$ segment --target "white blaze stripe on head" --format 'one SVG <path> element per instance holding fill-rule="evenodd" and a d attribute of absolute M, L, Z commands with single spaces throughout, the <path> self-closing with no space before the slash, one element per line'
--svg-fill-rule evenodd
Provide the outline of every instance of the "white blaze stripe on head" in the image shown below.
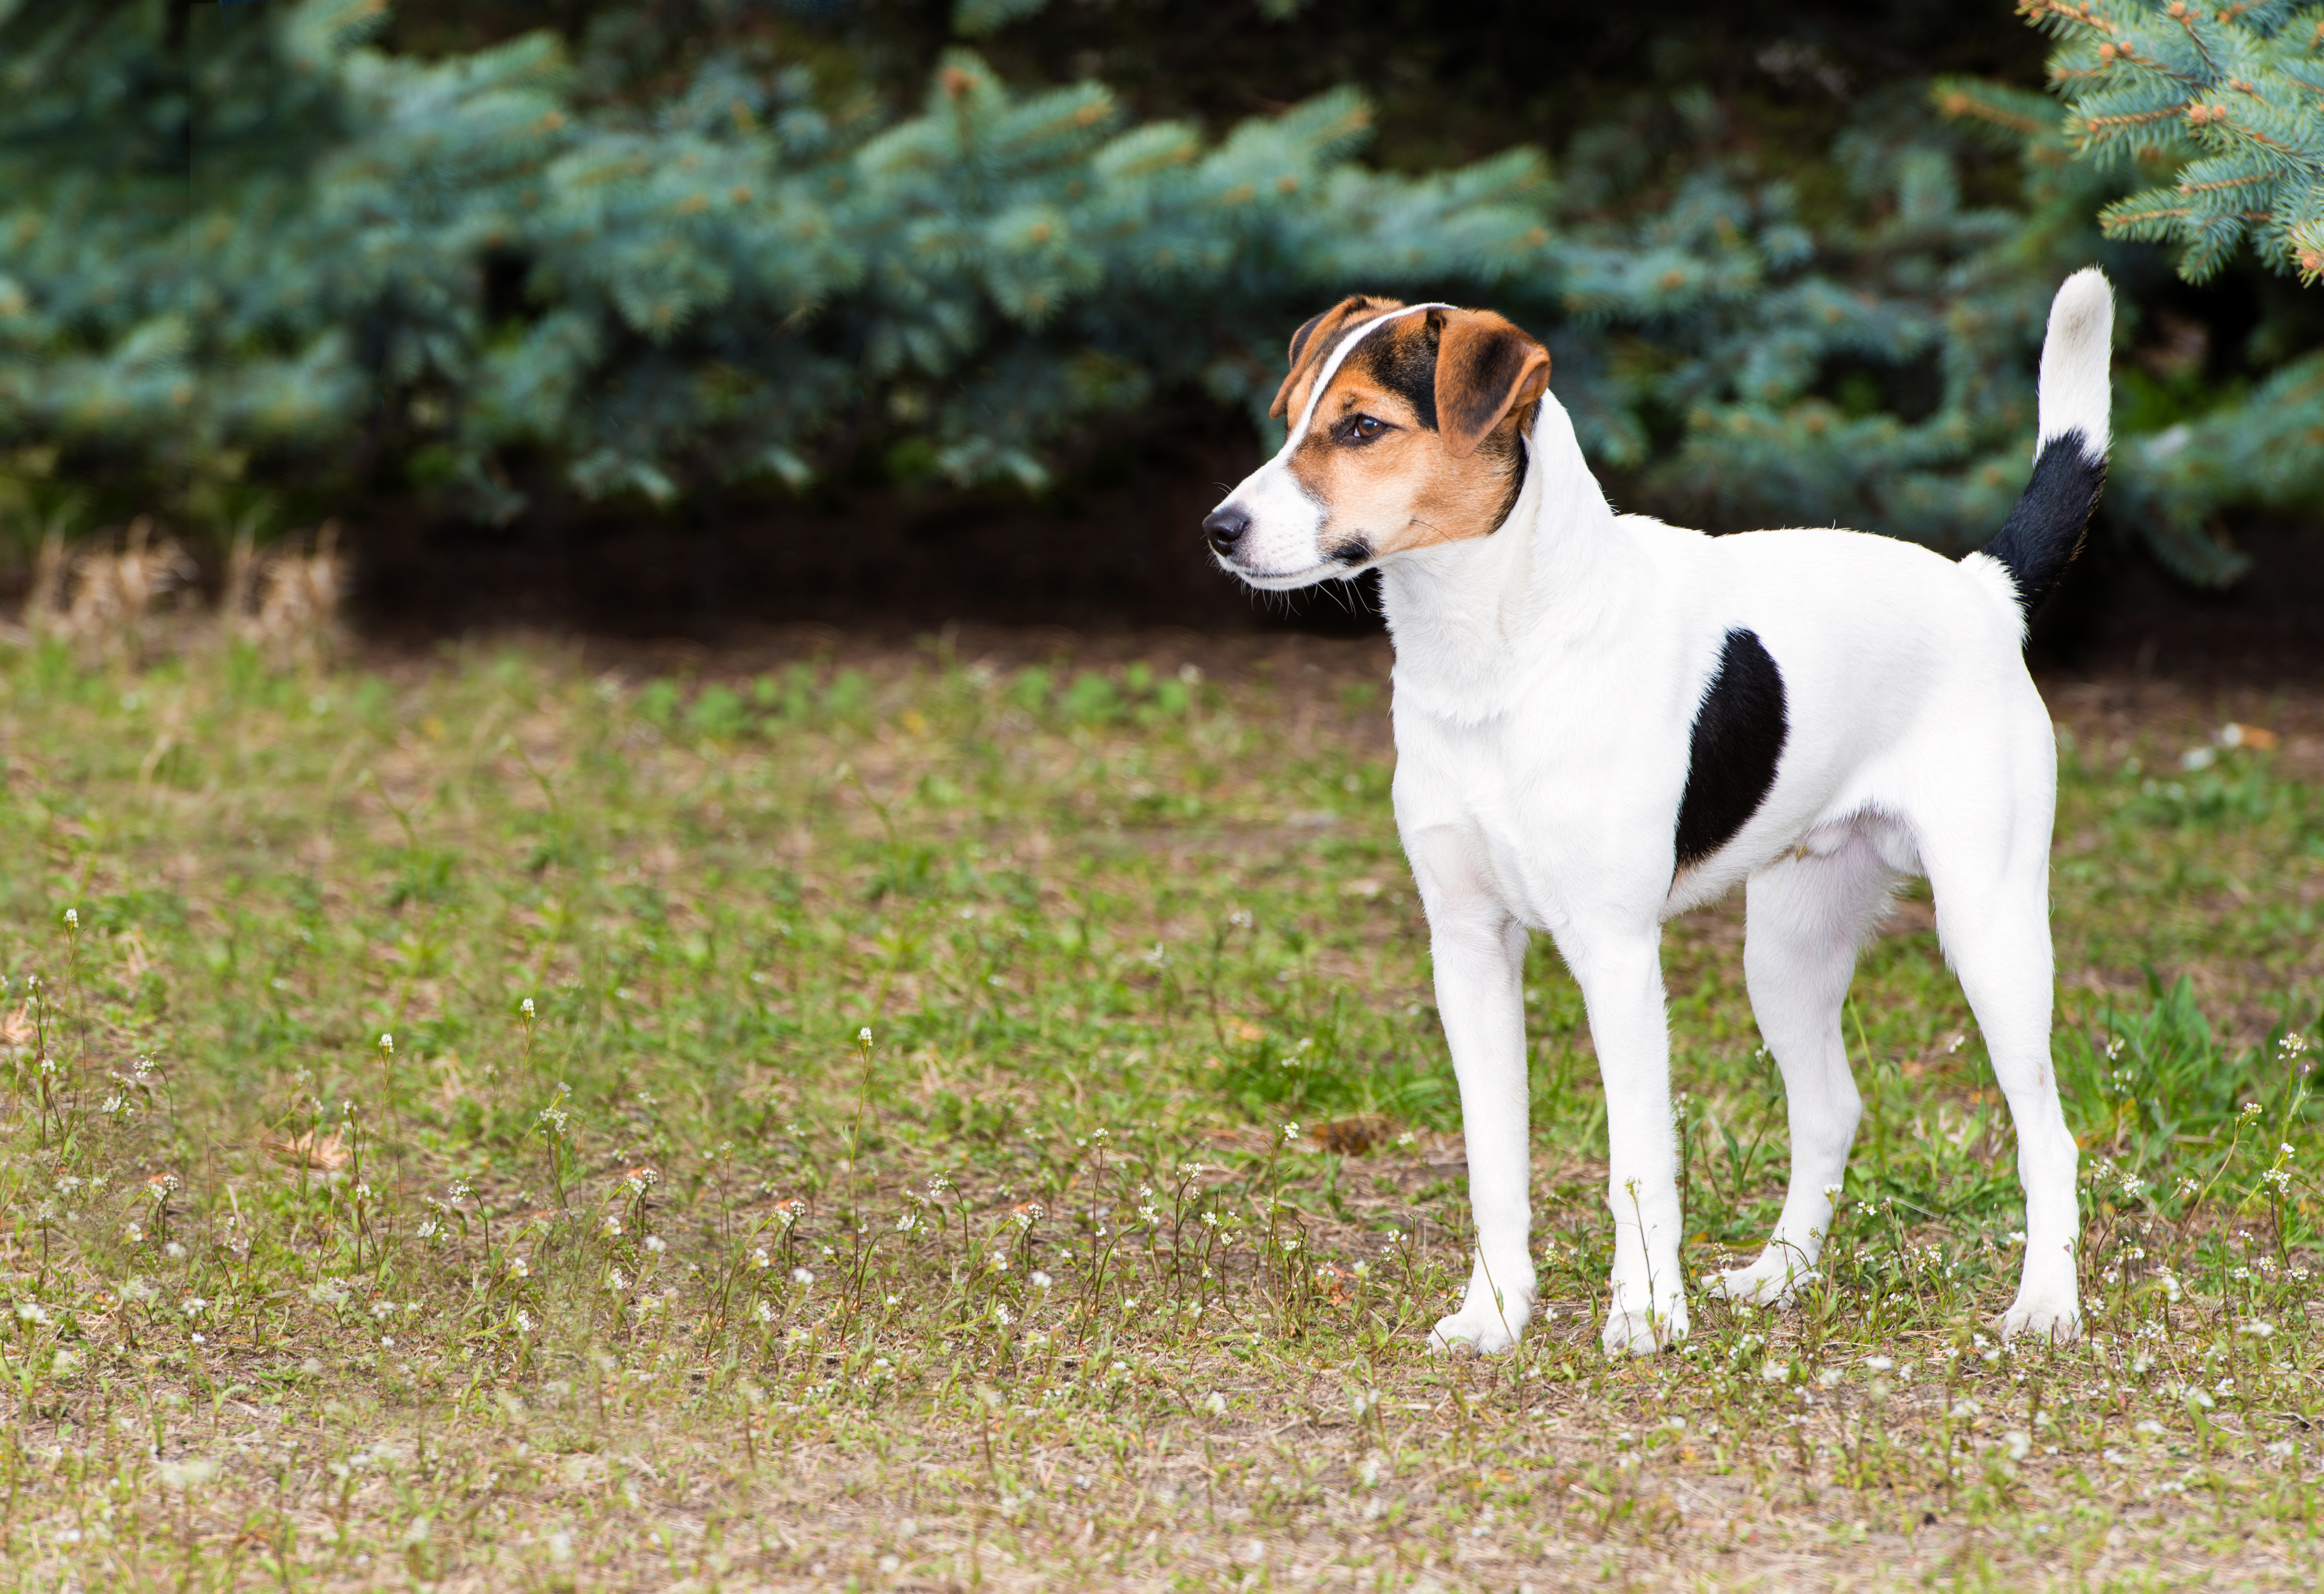
<path fill-rule="evenodd" d="M 1278 462 L 1288 458 L 1301 438 L 1305 436 L 1324 393 L 1342 364 L 1355 347 L 1373 332 L 1397 318 L 1433 309 L 1452 309 L 1456 307 L 1441 301 L 1403 307 L 1378 317 L 1363 324 L 1339 343 L 1327 358 L 1318 374 L 1297 424 L 1289 429 L 1285 445 L 1277 456 Z"/>

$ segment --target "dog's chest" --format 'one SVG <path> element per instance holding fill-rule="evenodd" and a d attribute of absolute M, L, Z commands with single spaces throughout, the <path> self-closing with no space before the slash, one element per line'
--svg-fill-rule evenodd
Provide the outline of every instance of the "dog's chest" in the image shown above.
<path fill-rule="evenodd" d="M 1686 769 L 1682 728 L 1671 734 L 1595 712 L 1605 699 L 1577 694 L 1554 706 L 1465 723 L 1411 709 L 1400 701 L 1395 716 L 1398 759 L 1395 791 L 1397 822 L 1411 853 L 1418 832 L 1452 843 L 1467 871 L 1510 912 L 1535 927 L 1554 929 L 1568 917 L 1574 898 L 1657 892 L 1667 885 L 1669 836 Z"/>

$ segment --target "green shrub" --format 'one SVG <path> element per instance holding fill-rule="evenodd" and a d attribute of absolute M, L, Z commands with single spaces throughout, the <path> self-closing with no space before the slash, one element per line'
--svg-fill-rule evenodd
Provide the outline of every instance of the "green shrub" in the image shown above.
<path fill-rule="evenodd" d="M 686 716 L 688 728 L 696 734 L 716 740 L 732 740 L 748 729 L 752 719 L 741 694 L 725 686 L 711 686 L 700 692 Z"/>

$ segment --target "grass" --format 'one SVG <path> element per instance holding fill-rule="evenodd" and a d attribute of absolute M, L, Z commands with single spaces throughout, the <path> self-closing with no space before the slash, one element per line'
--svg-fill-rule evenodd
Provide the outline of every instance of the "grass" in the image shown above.
<path fill-rule="evenodd" d="M 1467 1272 L 1456 1104 L 1429 993 L 1424 929 L 1393 836 L 1378 653 L 1318 645 L 1213 667 L 964 658 L 939 642 L 717 679 L 629 678 L 538 647 L 287 674 L 214 643 L 142 666 L 81 663 L 58 643 L 0 652 L 0 1299 L 6 1428 L 0 1432 L 0 1577 L 25 1588 L 1167 1587 L 2284 1587 L 2319 1578 L 2319 1136 L 2302 1046 L 2323 1000 L 2324 791 L 2249 744 L 2181 765 L 2202 724 L 2089 720 L 2066 741 L 2055 892 L 2062 993 L 2055 1056 L 2085 1160 L 2087 1341 L 2005 1350 L 1987 1330 L 2015 1285 L 2021 1208 L 2006 1120 L 1920 898 L 1866 954 L 1849 1013 L 1868 1110 L 1824 1278 L 1796 1308 L 1759 1313 L 1696 1298 L 1683 1352 L 1610 1364 L 1595 1349 L 1611 1228 L 1603 1206 L 1603 1113 L 1577 990 L 1545 945 L 1527 967 L 1545 1320 L 1512 1358 L 1447 1364 L 1420 1348 Z M 1692 1276 L 1756 1249 L 1779 1207 L 1785 1161 L 1781 1096 L 1750 1024 L 1734 903 L 1676 923 L 1667 942 Z"/>

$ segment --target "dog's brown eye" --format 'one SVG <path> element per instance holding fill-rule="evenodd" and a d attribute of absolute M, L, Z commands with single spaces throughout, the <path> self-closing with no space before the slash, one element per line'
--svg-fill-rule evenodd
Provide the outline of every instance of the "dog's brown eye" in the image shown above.
<path fill-rule="evenodd" d="M 1386 422 L 1366 415 L 1359 415 L 1348 424 L 1347 434 L 1353 441 L 1370 441 L 1389 429 Z"/>

